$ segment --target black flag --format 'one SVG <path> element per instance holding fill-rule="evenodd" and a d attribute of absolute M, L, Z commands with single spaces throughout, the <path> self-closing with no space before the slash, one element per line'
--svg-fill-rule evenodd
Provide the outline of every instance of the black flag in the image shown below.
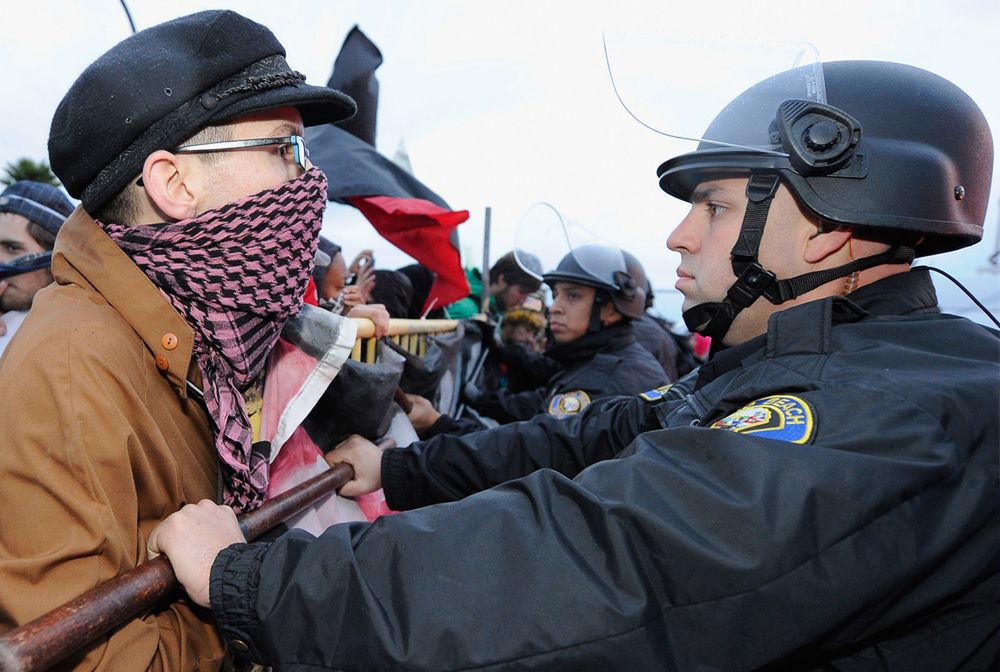
<path fill-rule="evenodd" d="M 347 35 L 334 64 L 334 69 L 327 86 L 341 91 L 352 97 L 357 103 L 357 112 L 355 116 L 339 124 L 340 127 L 370 145 L 375 146 L 379 84 L 374 72 L 383 62 L 382 54 L 373 42 L 355 25 Z"/>
<path fill-rule="evenodd" d="M 377 152 L 374 145 L 379 85 L 374 73 L 382 62 L 381 51 L 355 26 L 349 33 L 335 62 L 329 85 L 353 96 L 358 104 L 358 115 L 350 121 L 306 129 L 311 161 L 326 173 L 328 181 L 328 199 L 352 205 L 361 211 L 383 237 L 411 256 L 435 274 L 435 280 L 423 308 L 441 307 L 469 295 L 469 286 L 461 266 L 456 226 L 468 219 L 468 211 L 453 211 L 443 199 L 405 170 Z"/>

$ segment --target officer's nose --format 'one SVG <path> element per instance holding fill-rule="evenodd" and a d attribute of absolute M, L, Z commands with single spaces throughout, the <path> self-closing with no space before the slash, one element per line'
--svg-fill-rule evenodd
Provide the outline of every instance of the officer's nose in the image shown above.
<path fill-rule="evenodd" d="M 691 253 L 697 251 L 699 244 L 698 231 L 700 226 L 696 219 L 695 209 L 693 206 L 685 218 L 677 225 L 668 237 L 666 243 L 669 250 L 676 252 L 682 252 Z"/>

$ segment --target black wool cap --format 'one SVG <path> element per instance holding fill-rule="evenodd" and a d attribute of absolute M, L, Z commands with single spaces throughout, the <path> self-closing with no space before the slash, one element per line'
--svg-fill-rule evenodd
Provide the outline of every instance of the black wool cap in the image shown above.
<path fill-rule="evenodd" d="M 51 167 L 71 195 L 81 200 L 84 208 L 93 215 L 130 181 L 139 177 L 146 158 L 157 149 L 172 150 L 203 128 L 248 114 L 286 107 L 297 107 L 307 127 L 347 119 L 357 111 L 354 101 L 347 95 L 328 87 L 306 85 L 304 76 L 287 66 L 284 48 L 269 29 L 234 12 L 213 10 L 178 18 L 136 33 L 109 50 L 82 73 L 58 106 L 52 122 L 48 144 Z"/>

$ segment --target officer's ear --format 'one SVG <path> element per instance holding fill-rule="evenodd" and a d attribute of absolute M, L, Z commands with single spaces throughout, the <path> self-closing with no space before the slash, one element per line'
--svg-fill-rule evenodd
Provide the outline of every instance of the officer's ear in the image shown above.
<path fill-rule="evenodd" d="M 623 317 L 621 313 L 619 313 L 612 302 L 609 301 L 602 304 L 601 307 L 599 317 L 601 324 L 605 327 L 615 324 L 622 321 Z"/>
<path fill-rule="evenodd" d="M 197 160 L 192 161 L 190 157 L 183 157 L 164 150 L 157 150 L 148 156 L 144 163 L 142 175 L 142 184 L 152 206 L 169 221 L 176 221 L 192 217 L 197 214 L 197 174 L 194 169 L 199 165 Z"/>
<path fill-rule="evenodd" d="M 850 258 L 850 249 L 849 244 L 854 230 L 844 226 L 836 226 L 820 224 L 815 232 L 808 237 L 803 254 L 803 259 L 810 264 L 815 264 L 833 256 L 838 258 L 838 263 L 842 263 L 839 259 L 838 253 L 843 252 L 843 258 Z"/>

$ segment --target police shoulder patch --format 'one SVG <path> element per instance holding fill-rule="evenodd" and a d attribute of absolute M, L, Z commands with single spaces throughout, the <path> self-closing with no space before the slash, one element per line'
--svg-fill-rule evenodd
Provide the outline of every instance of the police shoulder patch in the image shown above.
<path fill-rule="evenodd" d="M 588 394 L 582 390 L 576 390 L 554 395 L 549 401 L 547 413 L 559 417 L 577 414 L 590 404 L 591 400 Z"/>
<path fill-rule="evenodd" d="M 711 424 L 710 428 L 729 431 L 798 444 L 804 444 L 810 442 L 814 436 L 816 424 L 814 412 L 810 404 L 800 397 L 789 395 L 773 395 L 756 400 L 725 417 Z"/>
<path fill-rule="evenodd" d="M 639 394 L 641 398 L 648 402 L 653 402 L 660 401 L 668 390 L 674 385 L 672 384 L 667 384 Z"/>

